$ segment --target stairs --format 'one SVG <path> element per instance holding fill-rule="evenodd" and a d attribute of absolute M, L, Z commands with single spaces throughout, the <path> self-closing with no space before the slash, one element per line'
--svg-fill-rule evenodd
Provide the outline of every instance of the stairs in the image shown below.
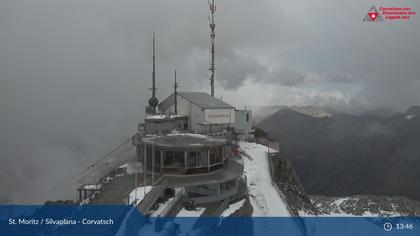
<path fill-rule="evenodd" d="M 148 192 L 144 198 L 137 207 L 139 211 L 145 215 L 147 215 L 147 214 L 151 208 L 156 202 L 163 192 L 167 187 L 167 181 L 164 177 L 157 181 L 157 182 L 153 188 Z"/>

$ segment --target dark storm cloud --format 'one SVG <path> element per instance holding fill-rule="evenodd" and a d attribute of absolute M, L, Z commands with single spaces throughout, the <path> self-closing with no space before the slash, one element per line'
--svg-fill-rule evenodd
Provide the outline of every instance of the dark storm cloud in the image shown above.
<path fill-rule="evenodd" d="M 311 93 L 303 93 L 288 89 L 286 92 L 302 98 L 295 101 L 304 101 L 306 97 L 318 104 L 330 99 L 323 99 L 335 94 L 346 99 L 338 103 L 346 106 L 336 108 L 347 110 L 362 110 L 388 107 L 400 111 L 406 109 L 410 104 L 420 104 L 419 89 L 420 68 L 417 64 L 420 60 L 420 48 L 417 44 L 420 40 L 420 31 L 416 30 L 420 21 L 416 16 L 408 21 L 401 21 L 377 23 L 366 23 L 361 20 L 371 6 L 364 1 L 354 1 L 345 3 L 330 1 L 298 2 L 300 1 L 276 3 L 269 1 L 270 10 L 275 9 L 279 14 L 268 14 L 269 10 L 264 9 L 262 19 L 250 17 L 251 21 L 244 21 L 244 27 L 235 30 L 239 32 L 244 29 L 249 29 L 249 36 L 244 39 L 238 35 L 231 35 L 230 42 L 238 42 L 237 45 L 229 45 L 247 57 L 254 58 L 255 64 L 247 74 L 252 80 L 264 82 L 277 82 L 280 91 L 282 87 L 298 86 Z M 403 3 L 395 1 L 377 3 L 381 5 L 397 5 L 408 6 L 418 11 L 420 4 L 416 1 L 407 1 Z M 229 88 L 239 89 L 248 77 L 242 75 L 229 82 Z M 286 103 L 285 96 L 277 97 L 273 92 L 271 102 L 281 104 Z M 266 33 L 259 31 L 263 28 L 258 27 L 261 21 L 267 23 Z M 274 30 L 273 26 L 268 21 L 277 23 L 278 30 Z M 230 77 L 218 76 L 219 80 L 223 80 Z M 292 73 L 282 73 L 283 68 Z M 312 93 L 317 93 L 316 97 L 307 95 Z M 267 69 L 254 69 L 262 67 Z M 234 21 L 239 21 L 237 16 Z M 315 102 L 314 98 L 320 99 Z"/>
<path fill-rule="evenodd" d="M 55 185 L 77 172 L 135 132 L 137 122 L 142 120 L 145 102 L 149 95 L 151 71 L 151 37 L 154 26 L 157 37 L 157 86 L 160 101 L 170 93 L 174 69 L 177 69 L 181 90 L 208 89 L 209 46 L 208 9 L 206 0 L 171 1 L 167 0 L 116 1 L 106 0 L 2 0 L 0 7 L 0 187 L 9 190 L 0 192 L 0 202 L 31 202 L 45 199 L 41 196 Z M 273 88 L 270 100 L 281 105 L 287 97 L 288 103 L 307 102 L 339 104 L 343 107 L 366 108 L 388 106 L 399 108 L 420 102 L 419 94 L 420 84 L 420 47 L 419 18 L 415 17 L 408 22 L 373 24 L 360 22 L 372 4 L 365 1 L 274 1 L 231 0 L 217 1 L 216 32 L 216 94 L 226 91 L 239 91 L 246 81 L 270 85 L 282 91 L 282 96 Z M 406 1 L 402 4 L 420 10 L 418 1 Z M 390 5 L 402 5 L 401 1 L 386 1 Z M 249 95 L 243 97 L 238 93 L 240 99 L 249 101 Z M 340 99 L 350 97 L 349 102 Z M 350 93 L 349 88 L 358 89 Z"/>
<path fill-rule="evenodd" d="M 245 80 L 250 78 L 263 80 L 267 69 L 258 62 L 255 58 L 251 58 L 243 55 L 230 49 L 226 51 L 230 53 L 225 52 L 219 61 L 218 72 L 218 83 L 222 84 L 224 88 L 229 89 L 235 89 L 241 86 Z"/>

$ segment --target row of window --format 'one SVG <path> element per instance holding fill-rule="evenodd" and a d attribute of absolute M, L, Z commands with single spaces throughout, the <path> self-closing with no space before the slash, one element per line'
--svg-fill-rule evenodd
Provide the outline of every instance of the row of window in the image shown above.
<path fill-rule="evenodd" d="M 187 162 L 186 164 L 188 168 L 199 167 L 206 167 L 209 165 L 213 165 L 222 162 L 222 148 L 214 148 L 210 150 L 210 163 L 208 163 L 207 150 L 195 151 L 187 151 Z M 185 167 L 185 152 L 181 151 L 163 151 L 163 167 L 167 167 L 178 168 Z M 154 160 L 155 158 L 154 165 L 156 166 L 160 166 L 161 158 L 161 150 L 154 150 Z M 147 148 L 147 165 L 152 165 L 153 150 Z"/>

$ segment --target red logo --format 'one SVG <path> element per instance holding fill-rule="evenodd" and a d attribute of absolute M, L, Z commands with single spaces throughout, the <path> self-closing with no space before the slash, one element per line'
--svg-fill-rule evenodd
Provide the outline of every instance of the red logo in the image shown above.
<path fill-rule="evenodd" d="M 383 21 L 383 19 L 380 13 L 375 6 L 372 6 L 365 17 L 364 16 L 363 21 L 374 22 L 379 21 Z"/>
<path fill-rule="evenodd" d="M 376 12 L 369 12 L 368 14 L 372 20 L 372 21 L 376 21 L 375 20 L 379 14 Z"/>
<path fill-rule="evenodd" d="M 415 10 L 410 7 L 386 7 L 380 6 L 379 8 L 379 12 L 378 9 L 374 6 L 372 6 L 365 16 L 364 15 L 363 21 L 368 22 L 381 22 L 385 20 L 408 20 L 416 14 Z"/>

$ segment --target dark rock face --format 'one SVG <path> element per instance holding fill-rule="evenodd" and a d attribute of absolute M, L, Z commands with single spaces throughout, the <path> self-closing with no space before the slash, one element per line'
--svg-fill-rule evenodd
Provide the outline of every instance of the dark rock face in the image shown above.
<path fill-rule="evenodd" d="M 335 114 L 331 117 L 318 118 L 310 116 L 288 109 L 281 110 L 261 122 L 258 127 L 265 131 L 271 138 L 279 143 L 283 158 L 291 161 L 296 172 L 309 194 L 333 196 L 346 196 L 360 194 L 367 194 L 397 196 L 403 196 L 420 201 L 420 115 L 407 118 L 409 112 L 412 116 L 419 113 L 419 107 L 413 107 L 405 114 L 399 114 L 389 117 L 374 115 L 366 115 L 356 116 L 345 114 Z"/>
<path fill-rule="evenodd" d="M 321 196 L 311 196 L 313 204 L 320 210 L 321 214 L 330 215 L 338 214 L 351 215 L 360 215 L 358 216 L 366 215 L 389 216 L 420 216 L 420 202 L 415 201 L 402 197 L 392 197 L 368 195 L 357 195 L 353 196 L 340 198 Z"/>
<path fill-rule="evenodd" d="M 275 181 L 277 185 L 284 195 L 286 199 L 285 199 L 289 207 L 293 212 L 294 215 L 298 216 L 302 212 L 308 215 L 316 215 L 320 213 L 314 206 L 311 202 L 310 198 L 306 193 L 299 179 L 296 175 L 290 161 L 282 160 L 278 157 L 279 158 L 272 157 L 272 159 L 278 159 L 273 162 L 274 166 L 277 166 L 274 172 Z"/>
<path fill-rule="evenodd" d="M 236 216 L 251 217 L 253 212 L 253 208 L 251 203 L 249 199 L 249 197 L 247 197 L 242 207 L 237 210 L 232 214 L 229 216 Z"/>

